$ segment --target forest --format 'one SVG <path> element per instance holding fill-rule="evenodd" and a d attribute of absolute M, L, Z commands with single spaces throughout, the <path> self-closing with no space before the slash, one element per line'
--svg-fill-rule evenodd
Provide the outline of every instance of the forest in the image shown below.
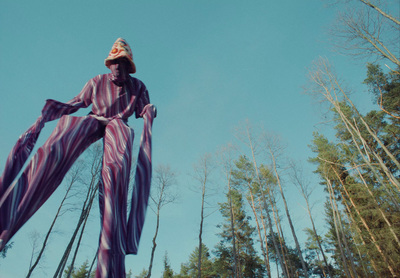
<path fill-rule="evenodd" d="M 232 277 L 239 278 L 262 277 L 347 277 L 400 277 L 400 40 L 400 18 L 384 9 L 384 1 L 356 0 L 358 9 L 352 10 L 343 8 L 330 32 L 336 43 L 335 49 L 352 59 L 366 61 L 364 84 L 368 89 L 368 98 L 375 100 L 370 111 L 362 111 L 352 99 L 352 94 L 334 68 L 333 63 L 324 57 L 312 63 L 304 91 L 312 100 L 328 108 L 325 116 L 332 129 L 327 135 L 315 130 L 309 147 L 313 154 L 307 162 L 316 170 L 308 174 L 299 163 L 285 154 L 285 146 L 278 135 L 263 130 L 246 121 L 236 128 L 234 136 L 244 149 L 234 144 L 227 144 L 214 153 L 204 154 L 195 165 L 191 176 L 199 199 L 198 245 L 179 269 L 172 269 L 167 251 L 162 262 L 156 262 L 157 243 L 162 212 L 178 199 L 172 188 L 176 185 L 178 174 L 172 165 L 154 165 L 148 214 L 154 214 L 156 219 L 149 264 L 134 273 L 127 265 L 127 277 L 133 278 L 158 277 L 152 271 L 155 263 L 163 266 L 163 277 L 187 278 L 192 277 Z M 85 261 L 77 261 L 77 256 L 83 244 L 82 240 L 98 195 L 98 179 L 101 166 L 102 146 L 96 143 L 69 171 L 64 192 L 47 233 L 42 237 L 33 234 L 34 246 L 27 278 L 35 273 L 55 231 L 57 223 L 71 210 L 79 213 L 73 233 L 68 236 L 69 242 L 52 276 L 74 278 L 94 277 L 96 253 Z M 220 242 L 210 247 L 205 241 L 204 225 L 210 212 L 209 204 L 216 186 L 224 195 L 224 201 L 214 205 L 215 213 L 219 213 L 223 221 L 218 224 Z M 309 223 L 306 229 L 298 230 L 286 198 L 288 188 L 297 192 L 299 200 L 305 205 L 304 216 Z M 312 196 L 316 187 L 323 188 L 323 210 L 313 210 Z M 11 241 L 0 255 L 0 267 L 14 247 Z M 224 177 L 216 183 L 209 178 L 217 171 Z M 318 184 L 312 184 L 306 177 L 312 175 L 317 176 Z M 318 214 L 324 219 L 323 225 L 316 223 L 315 219 Z M 79 203 L 71 206 L 72 198 L 79 199 Z"/>

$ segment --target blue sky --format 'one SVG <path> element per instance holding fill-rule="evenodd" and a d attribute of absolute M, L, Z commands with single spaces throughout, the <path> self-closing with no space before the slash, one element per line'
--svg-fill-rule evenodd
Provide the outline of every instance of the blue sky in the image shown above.
<path fill-rule="evenodd" d="M 96 75 L 108 72 L 103 62 L 117 37 L 124 37 L 131 46 L 137 68 L 135 76 L 143 81 L 149 89 L 151 101 L 158 107 L 158 115 L 153 126 L 153 145 L 154 165 L 168 164 L 179 173 L 177 190 L 180 194 L 180 201 L 165 208 L 162 214 L 160 231 L 153 272 L 158 278 L 162 270 L 162 258 L 167 250 L 173 269 L 178 272 L 196 245 L 200 204 L 199 195 L 190 189 L 195 183 L 190 177 L 192 166 L 205 152 L 213 153 L 222 145 L 234 140 L 233 128 L 247 119 L 254 124 L 281 135 L 287 146 L 286 155 L 305 162 L 311 154 L 307 146 L 311 143 L 313 131 L 324 128 L 320 125 L 323 108 L 301 92 L 307 81 L 307 70 L 318 56 L 325 56 L 335 64 L 337 70 L 351 84 L 360 84 L 365 75 L 365 66 L 360 62 L 356 63 L 333 52 L 327 30 L 335 17 L 335 9 L 326 7 L 324 1 L 317 0 L 299 1 L 289 0 L 273 1 L 118 1 L 18 1 L 4 0 L 0 6 L 0 143 L 0 169 L 4 168 L 6 157 L 20 134 L 33 123 L 48 98 L 67 101 L 79 93 L 85 82 Z M 63 189 L 62 185 L 54 196 L 20 231 L 13 239 L 15 243 L 6 260 L 0 260 L 0 278 L 23 277 L 27 272 L 31 250 L 28 236 L 34 230 L 45 232 Z M 60 234 L 54 237 L 41 269 L 33 277 L 51 276 L 59 260 L 70 228 L 75 222 L 74 216 L 66 216 L 59 227 Z M 149 209 L 138 256 L 127 256 L 126 265 L 135 275 L 148 266 L 152 238 L 154 231 L 154 217 Z M 91 257 L 97 243 L 98 225 L 96 210 L 78 264 Z M 211 250 L 218 241 L 216 225 L 221 221 L 218 212 L 207 218 L 204 241 Z M 363 86 L 354 97 L 361 108 L 370 106 L 371 99 Z M 286 192 L 293 211 L 298 211 L 299 198 L 296 189 L 288 187 Z M 303 212 L 294 212 L 299 234 L 308 224 Z M 140 120 L 130 119 L 130 125 L 137 131 L 135 144 L 139 142 L 142 125 Z M 42 144 L 50 134 L 56 123 L 48 123 L 37 144 Z M 213 182 L 223 188 L 223 182 L 216 173 Z M 323 200 L 323 194 L 318 190 L 314 200 Z M 214 201 L 223 201 L 223 189 Z M 306 166 L 311 177 L 312 166 Z M 77 115 L 88 114 L 86 109 Z M 323 217 L 320 213 L 318 217 L 321 222 Z"/>

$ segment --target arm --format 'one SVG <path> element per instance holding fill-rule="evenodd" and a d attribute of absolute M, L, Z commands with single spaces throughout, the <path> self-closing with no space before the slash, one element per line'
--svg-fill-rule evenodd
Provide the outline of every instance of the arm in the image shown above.
<path fill-rule="evenodd" d="M 135 117 L 138 118 L 140 117 L 143 118 L 143 116 L 146 112 L 146 106 L 150 104 L 150 100 L 148 91 L 143 83 L 142 84 L 143 88 L 138 99 L 136 103 L 135 112 Z M 154 118 L 155 118 L 157 114 L 157 110 L 155 105 L 152 105 L 152 108 L 154 112 Z"/>
<path fill-rule="evenodd" d="M 70 114 L 75 112 L 79 109 L 88 107 L 91 103 L 91 98 L 93 90 L 95 87 L 95 79 L 90 79 L 83 88 L 79 95 L 78 95 L 71 100 L 66 103 L 64 103 L 51 99 L 46 100 L 46 104 L 42 110 L 42 116 L 45 122 L 51 121 L 60 118 L 61 116 Z"/>

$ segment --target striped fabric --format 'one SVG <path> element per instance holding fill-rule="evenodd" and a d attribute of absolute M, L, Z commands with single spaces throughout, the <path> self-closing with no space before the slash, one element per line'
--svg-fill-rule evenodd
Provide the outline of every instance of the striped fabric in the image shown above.
<path fill-rule="evenodd" d="M 118 85 L 112 82 L 111 74 L 97 76 L 90 80 L 79 95 L 67 103 L 63 103 L 48 99 L 41 115 L 37 120 L 19 139 L 8 157 L 3 175 L 0 178 L 0 252 L 11 238 L 43 204 L 60 184 L 64 176 L 81 153 L 94 142 L 103 137 L 104 145 L 103 165 L 100 192 L 101 229 L 96 277 L 125 277 L 124 254 L 136 254 L 148 201 L 151 176 L 151 130 L 155 107 L 149 103 L 148 93 L 143 83 L 132 76 L 126 83 Z M 130 219 L 127 227 L 127 193 L 131 162 L 131 155 L 134 136 L 133 130 L 127 126 L 127 120 L 135 111 L 136 117 L 144 117 L 144 126 L 139 155 L 138 168 L 135 179 L 136 183 L 133 195 L 135 202 L 129 214 L 140 218 L 136 221 Z M 46 142 L 36 153 L 18 180 L 13 181 L 23 166 L 33 148 L 45 122 L 60 118 L 57 126 Z M 85 117 L 67 116 L 80 108 L 88 106 L 92 104 L 92 113 Z"/>
<path fill-rule="evenodd" d="M 127 254 L 137 254 L 138 245 L 144 223 L 145 216 L 149 198 L 151 181 L 152 171 L 151 149 L 152 127 L 153 119 L 156 115 L 155 107 L 149 105 L 144 108 L 145 112 L 143 116 L 144 120 L 144 128 L 142 134 L 135 178 L 135 186 L 132 193 L 131 204 L 131 208 L 128 221 Z"/>
<path fill-rule="evenodd" d="M 0 178 L 0 208 L 6 195 L 5 192 L 10 190 L 10 185 L 16 177 L 20 171 L 30 154 L 44 125 L 44 121 L 41 115 L 37 120 L 25 133 L 21 135 L 16 144 L 10 153 L 7 159 L 5 168 L 3 174 Z M 1 216 L 0 223 L 2 218 Z M 0 248 L 1 250 L 1 243 Z"/>

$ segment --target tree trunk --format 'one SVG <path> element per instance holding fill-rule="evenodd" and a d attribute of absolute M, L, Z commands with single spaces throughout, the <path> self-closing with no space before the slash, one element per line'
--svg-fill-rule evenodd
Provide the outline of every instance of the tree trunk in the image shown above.
<path fill-rule="evenodd" d="M 169 192 L 170 187 L 176 183 L 175 174 L 170 168 L 169 165 L 160 165 L 156 168 L 155 173 L 156 173 L 153 179 L 152 187 L 150 197 L 156 208 L 150 207 L 156 215 L 156 228 L 155 233 L 153 239 L 153 244 L 152 248 L 151 255 L 147 277 L 151 277 L 151 272 L 152 270 L 155 251 L 157 246 L 156 241 L 158 234 L 160 222 L 160 212 L 162 207 L 166 205 L 175 201 L 176 197 L 175 195 Z"/>
<path fill-rule="evenodd" d="M 342 221 L 337 204 L 336 199 L 333 199 L 333 204 L 337 213 L 337 226 L 338 226 L 342 236 L 342 240 L 344 244 L 345 249 L 350 261 L 350 264 L 352 272 L 350 271 L 351 276 L 357 278 L 357 273 L 355 269 L 354 261 L 352 253 L 348 245 L 347 239 L 346 238 L 344 229 L 342 223 Z M 333 188 L 331 184 L 330 183 L 332 194 L 333 192 Z"/>
<path fill-rule="evenodd" d="M 278 212 L 275 208 L 275 199 L 274 201 L 269 191 L 269 198 L 271 207 L 273 214 L 275 224 L 277 231 L 277 233 L 279 240 L 280 247 L 281 251 L 279 251 L 279 248 L 276 242 L 275 237 L 273 234 L 272 224 L 271 222 L 270 228 L 272 237 L 274 241 L 274 243 L 277 259 L 278 257 L 281 264 L 282 271 L 284 275 L 285 278 L 291 278 L 288 267 L 288 262 L 287 262 L 284 248 L 278 222 L 277 217 Z M 269 218 L 269 222 L 271 221 Z"/>
<path fill-rule="evenodd" d="M 69 192 L 71 188 L 75 181 L 75 178 L 73 177 L 62 200 L 54 218 L 51 224 L 47 233 L 44 241 L 43 242 L 42 247 L 33 265 L 31 266 L 27 275 L 26 278 L 29 278 L 34 270 L 38 264 L 42 256 L 47 245 L 47 243 L 56 221 L 57 220 L 62 208 L 64 203 L 67 198 Z"/>
<path fill-rule="evenodd" d="M 260 243 L 260 247 L 263 255 L 264 261 L 265 266 L 267 267 L 268 263 L 267 256 L 265 251 L 264 244 L 261 233 L 261 229 L 258 217 L 258 213 L 257 215 L 254 199 L 253 193 L 252 195 L 250 184 L 249 186 L 248 184 L 248 188 L 250 196 L 250 200 L 248 200 L 250 206 L 252 210 L 253 214 L 255 218 L 257 230 L 259 238 Z M 262 214 L 262 211 L 261 212 Z"/>
<path fill-rule="evenodd" d="M 238 266 L 236 250 L 236 239 L 235 235 L 234 222 L 235 216 L 233 210 L 232 200 L 231 195 L 231 191 L 232 169 L 232 157 L 231 157 L 233 146 L 229 145 L 228 146 L 224 148 L 219 152 L 219 157 L 221 165 L 222 163 L 224 173 L 226 177 L 227 181 L 228 194 L 228 198 L 230 217 L 231 230 L 232 238 L 232 245 L 234 264 L 234 278 L 237 278 L 239 269 Z"/>
<path fill-rule="evenodd" d="M 283 192 L 282 186 L 281 184 L 279 175 L 277 171 L 276 162 L 274 154 L 271 148 L 271 146 L 268 146 L 269 150 L 273 164 L 273 167 L 277 181 L 284 205 L 286 214 L 288 219 L 291 230 L 299 256 L 302 265 L 304 277 L 308 278 L 308 272 L 302 253 L 297 237 L 295 231 L 291 218 L 287 204 L 285 196 Z"/>
<path fill-rule="evenodd" d="M 79 231 L 81 226 L 85 220 L 86 219 L 87 207 L 87 203 L 89 200 L 91 195 L 90 192 L 90 187 L 87 194 L 87 195 L 81 210 L 81 214 L 72 236 L 61 259 L 56 271 L 53 277 L 57 278 L 57 276 L 61 278 L 63 271 L 65 267 L 74 242 Z M 71 271 L 72 267 L 70 270 Z"/>
<path fill-rule="evenodd" d="M 199 233 L 199 244 L 198 251 L 199 249 L 198 262 L 198 278 L 201 278 L 201 266 L 202 260 L 201 262 L 202 246 L 202 234 L 203 230 L 204 212 L 204 204 L 205 192 L 206 178 L 203 184 L 202 191 L 201 211 L 201 215 Z"/>
<path fill-rule="evenodd" d="M 366 5 L 377 11 L 383 16 L 389 19 L 395 23 L 395 24 L 400 25 L 400 21 L 397 19 L 388 14 L 383 11 L 378 7 L 374 5 L 368 1 L 364 0 L 358 0 L 360 1 Z"/>
<path fill-rule="evenodd" d="M 343 266 L 346 276 L 346 277 L 351 278 L 350 272 L 347 265 L 347 260 L 344 253 L 343 248 L 341 241 L 341 236 L 339 232 L 338 223 L 337 225 L 338 220 L 338 216 L 336 215 L 340 212 L 337 212 L 336 208 L 334 205 L 334 196 L 333 189 L 330 183 L 329 179 L 325 178 L 328 184 L 329 198 L 332 210 L 333 217 L 335 230 L 337 239 L 338 241 L 338 245 L 340 252 L 342 260 Z"/>
<path fill-rule="evenodd" d="M 97 258 L 98 252 L 98 248 L 97 250 L 91 264 L 89 269 L 88 272 L 88 276 L 85 278 L 91 278 L 91 273 Z"/>
<path fill-rule="evenodd" d="M 264 240 L 266 257 L 267 263 L 266 261 L 267 270 L 267 274 L 268 278 L 271 278 L 271 272 L 269 256 L 268 242 L 267 237 L 267 229 L 264 218 L 263 213 L 262 201 L 259 198 L 259 207 L 260 213 L 261 223 L 263 227 L 264 235 Z"/>
<path fill-rule="evenodd" d="M 61 278 L 63 274 L 63 271 L 66 265 L 71 251 L 77 235 L 82 225 L 87 218 L 95 195 L 98 189 L 99 184 L 98 179 L 101 168 L 102 162 L 102 148 L 100 144 L 96 144 L 90 148 L 90 182 L 88 186 L 88 190 L 83 204 L 81 209 L 81 213 L 77 224 L 69 242 L 53 277 L 56 278 L 58 277 Z M 70 268 L 70 272 L 73 270 Z"/>
<path fill-rule="evenodd" d="M 159 227 L 160 209 L 160 203 L 159 203 L 156 214 L 157 218 L 156 223 L 156 228 L 154 236 L 152 241 L 153 243 L 151 254 L 151 255 L 148 272 L 147 277 L 148 278 L 152 277 L 151 276 L 151 273 L 153 265 L 154 256 L 157 244 L 156 245 L 156 240 L 158 233 Z"/>
<path fill-rule="evenodd" d="M 390 231 L 398 245 L 400 246 L 400 241 L 395 232 L 393 229 L 392 225 L 388 219 L 387 218 L 385 214 L 380 207 L 375 197 L 372 192 L 369 188 L 363 177 L 358 168 L 356 168 L 361 180 L 362 180 L 363 183 L 367 190 L 374 202 L 376 207 L 379 211 L 382 217 L 388 226 Z"/>
<path fill-rule="evenodd" d="M 392 268 L 389 263 L 388 260 L 388 259 L 383 252 L 376 239 L 365 220 L 361 215 L 361 214 L 353 200 L 347 190 L 344 184 L 340 179 L 337 172 L 335 170 L 335 173 L 339 179 L 343 188 L 344 192 L 345 192 L 348 199 L 352 205 L 361 221 L 368 232 L 369 235 L 372 241 L 384 260 L 388 267 L 390 271 L 393 275 L 395 275 Z M 349 213 L 351 212 L 349 209 Z M 354 224 L 357 225 L 357 223 Z"/>
<path fill-rule="evenodd" d="M 306 185 L 304 185 L 302 180 L 300 180 L 300 178 L 297 173 L 297 168 L 296 170 L 294 165 L 293 168 L 294 172 L 295 170 L 294 178 L 297 184 L 299 185 L 300 191 L 302 195 L 305 200 L 307 208 L 307 210 L 312 226 L 313 231 L 318 245 L 318 247 L 322 255 L 327 272 L 328 270 L 329 277 L 333 277 L 324 251 L 322 245 L 321 241 L 317 232 L 311 210 L 309 202 L 309 196 L 312 192 L 307 193 L 306 190 Z M 323 274 L 326 278 L 326 274 L 324 268 L 322 268 Z"/>
<path fill-rule="evenodd" d="M 75 261 L 79 250 L 81 241 L 83 236 L 87 221 L 88 220 L 92 205 L 95 197 L 98 190 L 98 186 L 100 184 L 97 184 L 97 186 L 94 188 L 92 190 L 89 202 L 86 207 L 84 217 L 84 221 L 81 230 L 76 247 L 75 246 L 75 251 L 73 256 L 72 259 L 70 271 L 67 276 L 66 278 L 70 278 L 71 272 L 73 270 Z"/>
<path fill-rule="evenodd" d="M 231 190 L 230 183 L 230 179 L 228 183 L 229 193 L 229 197 L 230 215 L 231 224 L 232 238 L 232 246 L 234 258 L 234 278 L 237 278 L 239 270 L 238 266 L 236 248 L 236 238 L 234 225 L 234 221 L 235 217 L 233 209 L 231 194 L 230 195 Z"/>
<path fill-rule="evenodd" d="M 263 201 L 265 203 L 264 187 L 262 182 L 261 181 L 257 163 L 255 156 L 255 151 L 253 142 L 252 137 L 250 133 L 250 130 L 249 125 L 246 125 L 246 133 L 249 144 L 248 144 L 250 148 L 251 151 L 254 168 L 256 172 L 256 175 L 260 188 Z M 269 256 L 268 251 L 266 253 L 264 248 L 263 247 L 261 235 L 259 227 L 258 221 L 257 221 L 257 225 L 260 238 L 261 248 L 261 249 L 263 253 L 265 263 L 267 271 L 268 271 L 268 277 L 271 277 L 271 274 L 269 262 Z M 268 250 L 266 238 L 265 237 L 265 241 L 266 249 Z M 260 212 L 262 216 L 262 208 Z M 255 216 L 256 218 L 257 219 L 257 216 Z"/>

